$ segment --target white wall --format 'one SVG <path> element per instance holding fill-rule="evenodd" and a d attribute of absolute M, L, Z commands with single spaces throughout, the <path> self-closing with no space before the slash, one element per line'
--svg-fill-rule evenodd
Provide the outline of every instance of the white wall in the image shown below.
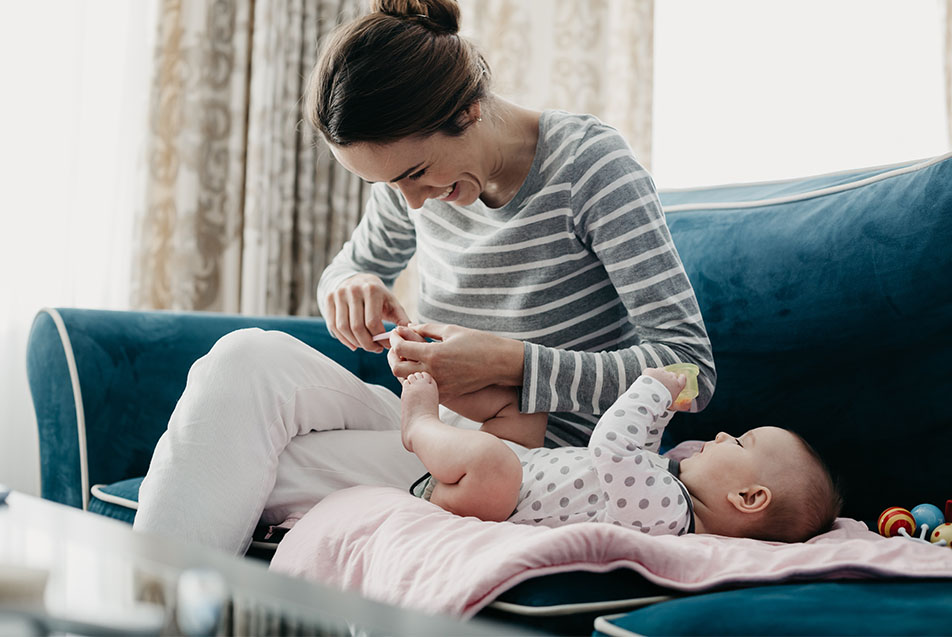
<path fill-rule="evenodd" d="M 0 482 L 31 494 L 39 491 L 36 425 L 26 379 L 25 362 L 26 342 L 33 315 L 43 306 L 78 306 L 121 309 L 129 306 L 129 266 L 133 213 L 142 164 L 141 143 L 145 131 L 155 0 L 32 0 L 0 3 L 0 77 L 4 82 L 0 110 L 0 425 Z"/>
<path fill-rule="evenodd" d="M 942 19 L 938 0 L 656 0 L 654 121 L 652 171 L 659 187 L 678 187 L 787 178 L 923 158 L 948 151 L 944 88 Z"/>

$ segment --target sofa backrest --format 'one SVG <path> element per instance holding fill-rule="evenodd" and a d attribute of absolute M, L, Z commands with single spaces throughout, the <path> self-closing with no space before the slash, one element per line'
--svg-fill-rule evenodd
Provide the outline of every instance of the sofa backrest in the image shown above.
<path fill-rule="evenodd" d="M 948 460 L 952 445 L 952 185 L 952 154 L 922 162 L 782 182 L 663 192 L 661 196 L 670 230 L 698 298 L 713 347 L 718 379 L 714 397 L 704 413 L 678 416 L 670 428 L 671 441 L 712 437 L 720 430 L 734 433 L 767 423 L 792 429 L 804 436 L 825 458 L 844 486 L 845 514 L 870 521 L 888 506 L 912 507 L 920 503 L 943 504 L 952 494 Z"/>

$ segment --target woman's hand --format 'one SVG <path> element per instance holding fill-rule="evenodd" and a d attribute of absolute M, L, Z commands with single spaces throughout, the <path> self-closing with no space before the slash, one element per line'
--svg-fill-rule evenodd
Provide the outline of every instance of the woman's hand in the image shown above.
<path fill-rule="evenodd" d="M 410 320 L 404 309 L 394 295 L 378 277 L 368 274 L 358 274 L 347 279 L 336 289 L 328 295 L 326 300 L 327 314 L 325 318 L 331 334 L 352 351 L 359 347 L 372 352 L 382 352 L 384 348 L 381 343 L 373 341 L 373 336 L 386 330 L 382 321 L 388 321 L 405 326 Z"/>
<path fill-rule="evenodd" d="M 490 385 L 518 386 L 522 384 L 524 347 L 522 342 L 455 325 L 433 324 L 415 324 L 410 327 L 398 327 L 390 337 L 390 350 L 388 360 L 394 375 L 402 380 L 413 372 L 426 371 L 435 379 L 440 389 L 441 399 L 474 392 Z M 426 338 L 434 340 L 426 343 Z"/>

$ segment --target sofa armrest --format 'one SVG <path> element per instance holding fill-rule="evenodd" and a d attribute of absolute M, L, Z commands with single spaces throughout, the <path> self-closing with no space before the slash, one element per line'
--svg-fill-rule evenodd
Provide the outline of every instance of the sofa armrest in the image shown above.
<path fill-rule="evenodd" d="M 35 317 L 28 343 L 27 372 L 37 418 L 40 454 L 41 494 L 43 498 L 86 509 L 91 485 L 109 483 L 146 474 L 156 442 L 167 427 L 168 420 L 185 386 L 187 374 L 193 362 L 208 352 L 219 338 L 234 330 L 251 327 L 287 332 L 322 352 L 368 382 L 384 385 L 398 394 L 400 385 L 392 376 L 384 356 L 361 351 L 352 352 L 330 336 L 322 318 L 254 317 L 210 313 L 132 312 L 73 309 L 44 309 Z"/>

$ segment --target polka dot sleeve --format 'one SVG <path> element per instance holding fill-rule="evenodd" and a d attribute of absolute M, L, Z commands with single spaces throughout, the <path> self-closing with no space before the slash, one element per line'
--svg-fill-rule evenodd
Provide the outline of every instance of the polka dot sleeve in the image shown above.
<path fill-rule="evenodd" d="M 684 532 L 690 522 L 690 512 L 683 492 L 676 479 L 662 466 L 656 466 L 652 459 L 653 453 L 645 453 L 658 447 L 664 429 L 673 414 L 666 410 L 672 399 L 666 388 L 659 382 L 647 376 L 640 376 L 600 419 L 593 432 L 589 445 L 595 470 L 605 497 L 605 520 L 653 534 L 672 534 Z"/>

